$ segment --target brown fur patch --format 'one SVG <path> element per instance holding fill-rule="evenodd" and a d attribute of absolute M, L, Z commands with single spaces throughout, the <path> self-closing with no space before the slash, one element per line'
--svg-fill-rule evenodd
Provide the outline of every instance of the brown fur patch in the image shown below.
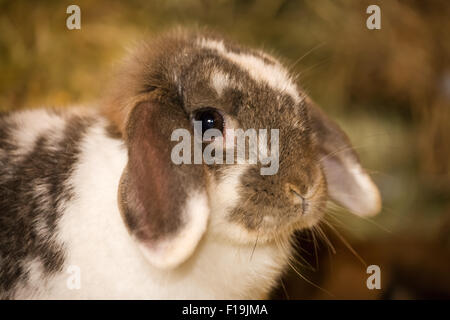
<path fill-rule="evenodd" d="M 178 166 L 172 163 L 170 156 L 173 144 L 170 143 L 170 136 L 172 132 L 172 126 L 168 127 L 167 122 L 173 122 L 177 127 L 189 129 L 190 123 L 183 111 L 167 102 L 162 106 L 161 96 L 157 96 L 151 101 L 141 103 L 132 110 L 127 128 L 127 140 L 129 156 L 129 161 L 122 178 L 120 194 L 122 212 L 127 223 L 130 231 L 140 239 L 150 243 L 164 237 L 170 237 L 181 228 L 184 223 L 183 218 L 184 205 L 189 193 L 204 187 L 203 169 L 201 165 L 184 165 Z"/>

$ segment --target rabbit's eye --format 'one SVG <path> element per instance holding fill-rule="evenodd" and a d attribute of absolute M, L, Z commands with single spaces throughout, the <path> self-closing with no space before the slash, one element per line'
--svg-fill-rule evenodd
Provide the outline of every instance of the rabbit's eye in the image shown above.
<path fill-rule="evenodd" d="M 194 116 L 194 120 L 196 121 L 200 121 L 202 124 L 202 135 L 206 130 L 211 129 L 217 129 L 221 131 L 222 133 L 224 126 L 224 120 L 221 114 L 216 110 L 212 108 L 204 108 L 195 112 Z"/>

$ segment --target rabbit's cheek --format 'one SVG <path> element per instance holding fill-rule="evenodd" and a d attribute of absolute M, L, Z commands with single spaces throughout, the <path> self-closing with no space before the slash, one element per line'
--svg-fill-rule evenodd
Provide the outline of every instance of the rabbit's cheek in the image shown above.
<path fill-rule="evenodd" d="M 209 173 L 207 177 L 207 190 L 211 208 L 210 221 L 210 232 L 227 234 L 228 233 L 226 229 L 228 224 L 227 217 L 231 211 L 235 209 L 239 205 L 241 198 L 239 192 L 241 185 L 240 180 L 242 175 L 246 170 L 246 165 L 241 165 L 237 166 L 223 167 L 222 168 Z"/>

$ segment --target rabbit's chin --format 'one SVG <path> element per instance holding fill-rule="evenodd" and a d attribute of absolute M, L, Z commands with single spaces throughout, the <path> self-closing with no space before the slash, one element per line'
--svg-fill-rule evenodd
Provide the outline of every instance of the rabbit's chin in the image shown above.
<path fill-rule="evenodd" d="M 301 230 L 310 229 L 320 222 L 324 214 L 322 210 L 317 210 L 317 212 L 311 212 L 302 216 L 278 223 L 273 222 L 268 219 L 264 219 L 260 226 L 254 229 L 250 229 L 236 222 L 223 222 L 216 226 L 212 225 L 210 231 L 223 239 L 240 244 L 249 244 L 254 245 L 256 241 L 259 244 L 278 242 L 289 242 L 294 232 Z"/>

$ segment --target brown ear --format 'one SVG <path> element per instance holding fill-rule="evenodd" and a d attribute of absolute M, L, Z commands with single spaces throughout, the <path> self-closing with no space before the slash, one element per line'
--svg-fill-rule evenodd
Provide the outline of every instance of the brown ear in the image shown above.
<path fill-rule="evenodd" d="M 362 216 L 368 216 L 377 214 L 381 209 L 381 198 L 378 189 L 370 177 L 361 166 L 358 156 L 352 147 L 349 139 L 336 123 L 330 119 L 327 115 L 311 102 L 308 102 L 309 112 L 311 119 L 311 126 L 316 135 L 318 142 L 319 154 L 319 158 L 325 174 L 330 198 L 348 209 L 355 214 Z"/>
<path fill-rule="evenodd" d="M 171 150 L 174 143 L 171 139 L 172 131 L 179 128 L 184 128 L 191 131 L 189 119 L 180 107 L 169 103 L 163 104 L 156 99 L 151 101 L 138 104 L 131 112 L 127 123 L 125 140 L 128 148 L 128 163 L 123 173 L 119 189 L 119 205 L 126 224 L 130 232 L 138 242 L 140 248 L 151 264 L 163 268 L 171 268 L 175 267 L 184 261 L 192 254 L 206 229 L 209 213 L 209 209 L 205 186 L 204 172 L 201 165 L 189 164 L 176 165 L 171 160 Z"/>

